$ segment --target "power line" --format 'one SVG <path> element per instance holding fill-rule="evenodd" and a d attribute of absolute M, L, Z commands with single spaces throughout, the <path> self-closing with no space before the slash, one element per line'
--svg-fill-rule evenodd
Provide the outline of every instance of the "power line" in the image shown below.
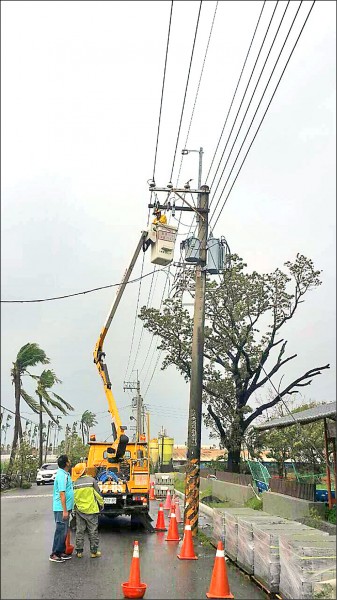
<path fill-rule="evenodd" d="M 30 419 L 24 417 L 20 415 L 19 414 L 21 420 L 22 419 L 31 423 L 37 426 L 40 426 L 38 425 L 40 424 L 36 423 Z M 2 405 L 1 406 L 2 409 L 7 411 L 7 412 L 11 413 L 16 416 L 16 413 L 13 411 L 7 408 Z M 36 414 L 38 413 L 33 413 Z"/>
<path fill-rule="evenodd" d="M 132 336 L 129 355 L 127 365 L 126 367 L 124 379 L 126 379 L 128 369 L 130 362 L 134 339 L 136 326 L 137 322 L 137 316 L 140 297 L 142 280 L 140 278 L 138 293 L 136 308 L 134 322 Z M 141 270 L 141 277 L 143 272 L 145 259 L 145 253 L 143 253 L 142 263 Z"/>
<path fill-rule="evenodd" d="M 244 100 L 256 67 L 259 58 L 263 48 L 266 39 L 271 25 L 278 5 L 278 1 L 277 1 L 272 14 L 266 31 L 264 36 L 257 56 L 252 70 L 241 101 L 234 120 L 223 151 L 220 159 L 214 176 L 211 183 L 210 188 L 212 188 L 218 172 L 222 160 L 234 128 Z M 221 178 L 218 183 L 214 193 L 213 192 L 213 197 L 210 202 L 210 207 L 213 201 L 214 196 L 218 188 Z"/>
<path fill-rule="evenodd" d="M 211 170 L 222 138 L 228 119 L 235 98 L 245 67 L 256 33 L 266 2 L 265 0 L 262 7 L 255 29 L 249 46 L 239 78 L 232 98 L 231 103 L 226 116 L 224 125 L 221 132 L 214 154 L 209 169 L 205 182 L 206 184 Z"/>
<path fill-rule="evenodd" d="M 279 24 L 268 52 L 260 73 L 246 109 L 235 138 L 227 158 L 211 201 L 210 204 L 211 205 L 218 189 L 221 180 L 227 165 L 232 154 L 233 150 L 250 107 L 267 62 L 277 37 L 285 15 L 290 3 L 290 0 L 288 0 L 286 6 Z M 259 102 L 258 109 L 263 99 L 264 95 L 266 91 L 271 78 L 276 67 L 281 54 L 288 37 L 291 31 L 293 25 L 296 19 L 301 3 L 297 10 L 297 11 L 279 55 L 274 66 L 266 87 Z M 226 145 L 225 150 L 230 137 L 233 130 L 233 127 L 228 138 Z M 250 126 L 251 127 L 256 114 L 257 110 L 256 110 Z M 246 139 L 250 129 L 249 127 L 245 139 Z M 224 154 L 222 154 L 221 161 Z M 217 205 L 215 209 L 216 211 Z"/>
<path fill-rule="evenodd" d="M 261 120 L 247 151 L 232 184 L 226 197 L 224 201 L 221 209 L 214 224 L 213 223 L 213 228 L 215 227 L 219 219 L 224 207 L 233 188 L 238 176 L 247 157 L 253 143 L 259 131 L 265 117 L 276 92 L 296 46 L 305 26 L 310 15 L 316 0 L 314 0 L 307 15 L 302 27 L 297 38 L 293 47 L 280 76 L 276 86 Z M 218 202 L 218 204 L 223 194 L 225 189 L 225 188 L 224 186 Z M 242 144 L 241 147 L 238 154 L 241 152 Z M 254 120 L 255 114 L 253 118 Z"/>
<path fill-rule="evenodd" d="M 155 152 L 153 171 L 153 182 L 155 179 L 155 172 L 158 146 L 161 117 L 163 100 L 164 88 L 165 84 L 166 72 L 168 53 L 171 26 L 173 6 L 173 0 L 172 0 L 170 13 L 169 24 L 166 49 L 164 69 L 161 96 L 160 107 L 158 125 Z"/>
<path fill-rule="evenodd" d="M 216 4 L 210 30 L 204 57 L 200 75 L 196 93 L 189 124 L 185 142 L 184 148 L 187 148 L 187 145 L 193 119 L 197 101 L 199 93 L 200 87 L 205 65 L 209 47 L 213 31 L 214 24 L 218 7 L 219 2 L 217 0 Z M 182 153 L 176 185 L 178 188 L 179 181 L 183 160 L 185 155 Z M 182 213 L 180 213 L 180 218 L 181 218 Z M 178 221 L 180 224 L 180 219 Z"/>
<path fill-rule="evenodd" d="M 44 302 L 63 299 L 81 295 L 92 293 L 96 291 L 120 286 L 123 282 L 112 284 L 91 289 L 76 293 L 60 296 L 41 299 L 27 300 L 1 300 L 1 303 L 33 303 Z M 156 272 L 163 271 L 167 271 L 164 267 L 163 269 L 158 269 L 150 272 L 137 278 L 128 281 L 125 285 L 138 282 L 143 279 L 151 275 Z"/>
<path fill-rule="evenodd" d="M 170 183 L 172 180 L 175 163 L 177 149 L 180 135 L 181 127 L 183 116 L 184 111 L 187 92 L 189 81 L 194 52 L 195 44 L 197 35 L 202 4 L 202 0 L 200 2 L 200 3 L 197 21 L 191 55 L 188 73 L 186 84 L 180 120 L 178 131 L 175 148 L 170 178 Z"/>

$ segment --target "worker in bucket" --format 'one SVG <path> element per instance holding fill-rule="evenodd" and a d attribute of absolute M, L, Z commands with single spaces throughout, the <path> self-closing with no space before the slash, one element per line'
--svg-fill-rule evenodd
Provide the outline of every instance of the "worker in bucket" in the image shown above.
<path fill-rule="evenodd" d="M 85 533 L 87 529 L 90 545 L 90 554 L 91 558 L 96 558 L 101 556 L 101 552 L 99 548 L 98 523 L 98 515 L 104 504 L 97 482 L 94 478 L 86 474 L 86 463 L 78 463 L 73 470 L 73 476 L 76 478 L 73 484 L 74 490 L 74 494 L 76 521 L 76 528 L 75 549 L 78 559 L 83 557 Z"/>
<path fill-rule="evenodd" d="M 154 213 L 155 217 L 152 223 L 151 230 L 149 231 L 153 231 L 156 230 L 156 225 L 161 224 L 166 225 L 167 223 L 167 218 L 165 214 L 162 214 L 160 209 L 159 208 L 155 208 Z M 143 251 L 145 252 L 151 244 L 154 241 L 149 236 L 143 244 Z"/>

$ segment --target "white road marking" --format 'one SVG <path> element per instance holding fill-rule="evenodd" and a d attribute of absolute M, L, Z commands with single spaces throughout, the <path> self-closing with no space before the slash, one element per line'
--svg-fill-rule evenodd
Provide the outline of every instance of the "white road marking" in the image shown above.
<path fill-rule="evenodd" d="M 52 494 L 41 494 L 37 495 L 1 495 L 1 499 L 8 498 L 14 499 L 23 498 L 34 498 L 51 497 L 54 495 Z"/>

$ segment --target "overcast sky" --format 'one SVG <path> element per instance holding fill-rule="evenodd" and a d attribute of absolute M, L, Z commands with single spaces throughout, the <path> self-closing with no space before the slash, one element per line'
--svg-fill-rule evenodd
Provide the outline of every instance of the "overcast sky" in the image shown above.
<path fill-rule="evenodd" d="M 115 283 L 121 279 L 147 220 L 149 196 L 147 181 L 152 176 L 170 6 L 171 2 L 89 2 L 20 2 L 2 1 L 2 74 L 2 300 L 14 300 L 52 297 Z M 335 397 L 335 28 L 336 2 L 317 1 L 259 132 L 213 233 L 226 236 L 232 251 L 239 254 L 253 271 L 270 272 L 301 253 L 313 259 L 316 268 L 323 270 L 321 287 L 310 293 L 285 332 L 289 354 L 297 353 L 299 357 L 284 369 L 284 383 L 311 368 L 330 363 L 331 368 L 302 390 L 304 400 L 333 401 Z M 98 414 L 97 436 L 104 439 L 111 431 L 103 387 L 91 356 L 115 293 L 113 288 L 73 298 L 37 304 L 2 304 L 2 404 L 13 410 L 14 393 L 9 371 L 20 347 L 28 342 L 37 342 L 51 359 L 51 366 L 63 383 L 54 389 L 75 407 L 75 415 L 61 421 L 72 423 L 86 409 Z M 203 174 L 204 183 L 263 2 L 219 2 L 187 145 L 188 149 L 204 148 Z M 169 181 L 198 11 L 200 2 L 174 2 L 155 182 L 164 187 Z M 154 344 L 148 352 L 151 336 L 144 331 L 136 358 L 142 323 L 137 324 L 129 368 L 126 374 L 139 284 L 128 285 L 105 344 L 112 387 L 125 424 L 129 425 L 131 395 L 123 390 L 123 381 L 133 367 L 140 370 L 141 390 L 146 392 L 158 357 Z M 151 435 L 156 436 L 162 424 L 180 445 L 186 441 L 189 387 L 173 367 L 161 373 L 159 361 L 144 400 L 151 406 Z M 173 179 L 176 182 L 216 3 L 203 2 Z M 216 161 L 217 166 L 276 2 L 267 1 Z M 243 139 L 300 2 L 291 1 L 239 138 Z M 273 77 L 245 146 L 252 138 L 312 3 L 304 1 Z M 287 2 L 279 2 L 250 87 L 252 92 Z M 197 183 L 198 155 L 192 152 L 183 159 L 180 184 L 191 178 Z M 165 284 L 165 275 L 159 272 L 152 302 L 158 308 Z M 151 276 L 142 281 L 140 305 L 146 304 L 151 280 Z M 144 273 L 154 270 L 148 252 L 145 257 Z M 25 378 L 24 387 L 33 394 L 34 384 Z M 183 223 L 189 225 L 192 217 L 184 212 Z M 141 256 L 133 274 L 140 275 Z M 203 427 L 203 444 L 208 442 L 207 431 Z"/>

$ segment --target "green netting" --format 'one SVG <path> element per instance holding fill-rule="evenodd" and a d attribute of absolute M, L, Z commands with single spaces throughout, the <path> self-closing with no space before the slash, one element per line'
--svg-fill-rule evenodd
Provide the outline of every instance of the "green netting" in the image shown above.
<path fill-rule="evenodd" d="M 269 486 L 269 481 L 271 478 L 271 476 L 268 470 L 261 462 L 257 461 L 250 461 L 248 460 L 247 462 L 252 476 L 255 481 L 263 482 L 268 488 Z"/>
<path fill-rule="evenodd" d="M 325 477 L 325 473 L 320 474 L 314 473 L 309 473 L 303 474 L 299 473 L 297 469 L 296 468 L 294 463 L 290 463 L 292 464 L 288 466 L 291 466 L 295 475 L 296 479 L 299 483 L 313 483 L 320 482 L 323 477 Z"/>

